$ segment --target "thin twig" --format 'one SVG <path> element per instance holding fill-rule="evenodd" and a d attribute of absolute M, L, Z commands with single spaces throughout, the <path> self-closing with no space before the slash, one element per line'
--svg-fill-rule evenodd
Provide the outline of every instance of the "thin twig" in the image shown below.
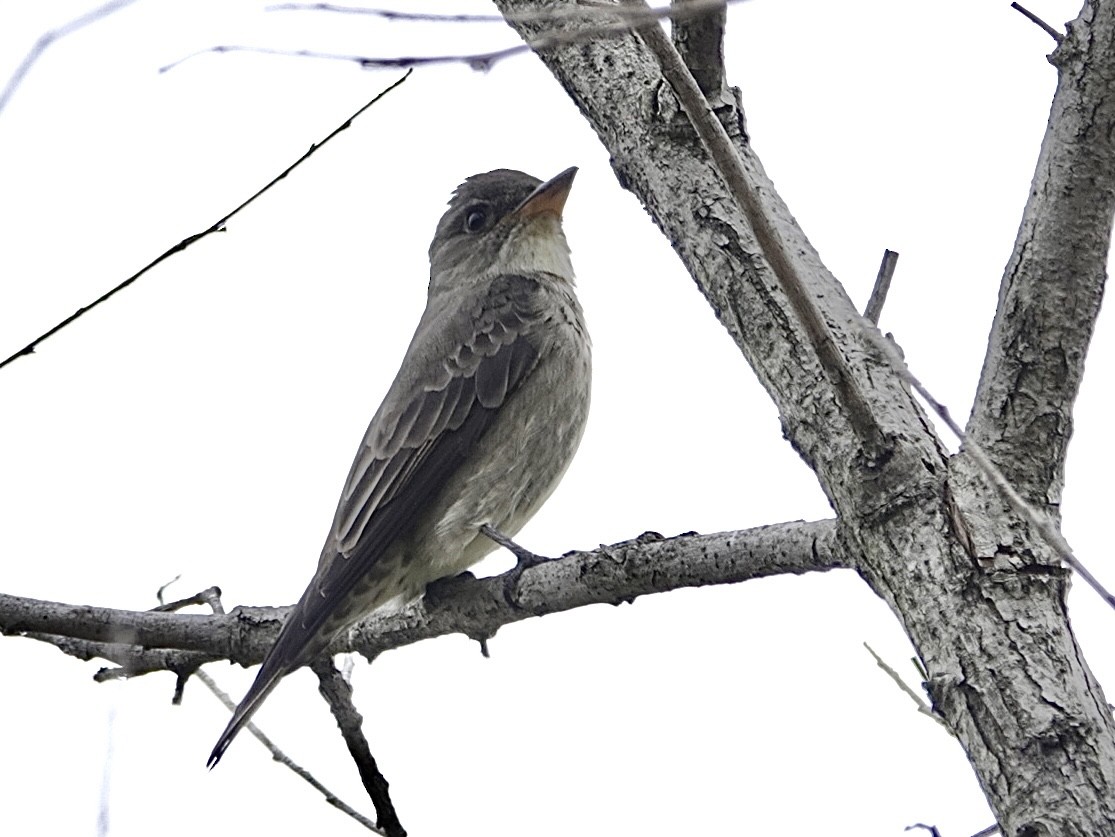
<path fill-rule="evenodd" d="M 627 7 L 605 0 L 596 2 L 580 2 L 567 6 L 510 13 L 506 15 L 408 12 L 386 9 L 349 6 L 324 2 L 316 3 L 303 3 L 289 2 L 266 6 L 264 11 L 319 11 L 377 17 L 393 21 L 443 23 L 494 23 L 507 24 L 585 20 L 608 16 L 625 18 L 629 25 L 643 24 L 652 19 L 667 17 L 675 19 L 696 17 L 740 0 L 688 0 L 692 8 L 681 13 L 663 7 L 651 9 L 651 15 L 639 8 Z"/>
<path fill-rule="evenodd" d="M 397 69 L 449 63 L 463 63 L 473 70 L 486 72 L 500 60 L 529 51 L 533 48 L 544 49 L 552 47 L 557 43 L 544 42 L 536 46 L 526 43 L 485 53 L 424 56 L 406 56 L 391 58 L 383 58 L 323 52 L 305 49 L 295 50 L 232 44 L 211 46 L 188 54 L 160 68 L 159 73 L 168 72 L 191 60 L 204 55 L 240 52 L 271 56 L 314 59 L 354 63 L 365 69 L 376 68 Z"/>
<path fill-rule="evenodd" d="M 952 735 L 952 732 L 948 725 L 938 714 L 934 712 L 924 699 L 903 680 L 894 669 L 887 664 L 871 647 L 868 643 L 864 642 L 864 646 L 874 659 L 877 665 L 895 682 L 897 686 L 911 698 L 915 703 L 919 712 L 933 719 Z"/>
<path fill-rule="evenodd" d="M 23 356 L 32 354 L 40 344 L 82 316 L 136 281 L 159 264 L 211 234 L 225 230 L 226 223 L 260 197 L 304 162 L 320 148 L 351 125 L 353 121 L 383 97 L 403 83 L 410 76 L 409 72 L 383 90 L 319 142 L 314 144 L 298 159 L 251 196 L 202 232 L 189 236 L 164 252 L 144 267 L 89 304 L 81 308 L 33 340 L 26 346 L 0 362 L 0 369 Z"/>
<path fill-rule="evenodd" d="M 874 325 L 878 324 L 881 312 L 886 300 L 899 256 L 897 252 L 885 249 L 872 292 L 864 312 L 864 317 Z"/>
<path fill-rule="evenodd" d="M 268 749 L 273 759 L 291 770 L 321 793 L 329 804 L 351 817 L 372 832 L 388 837 L 385 831 L 378 828 L 373 822 L 345 803 L 321 783 L 307 770 L 294 762 L 282 751 L 252 722 L 247 722 L 246 729 Z M 195 675 L 226 707 L 231 712 L 236 708 L 236 704 L 215 682 L 205 671 L 198 670 Z"/>
<path fill-rule="evenodd" d="M 522 43 L 509 47 L 484 53 L 419 56 L 381 57 L 328 53 L 311 50 L 290 50 L 244 45 L 219 45 L 199 50 L 160 68 L 160 72 L 166 72 L 193 58 L 212 53 L 248 52 L 267 55 L 339 61 L 354 63 L 363 68 L 400 68 L 452 63 L 461 63 L 476 71 L 486 72 L 501 60 L 530 51 L 541 52 L 602 37 L 619 37 L 635 29 L 664 19 L 683 20 L 706 14 L 725 5 L 744 0 L 695 0 L 679 7 L 612 7 L 608 5 L 594 6 L 621 20 L 605 22 L 593 27 L 572 31 L 554 31 L 536 36 Z"/>
<path fill-rule="evenodd" d="M 499 15 L 419 13 L 393 10 L 349 6 L 324 2 L 316 3 L 301 3 L 289 2 L 266 6 L 263 11 L 301 11 L 322 12 L 375 17 L 395 21 L 448 23 L 502 23 L 505 19 Z M 540 16 L 547 13 L 534 12 L 530 14 Z M 563 9 L 555 11 L 568 11 Z"/>
<path fill-rule="evenodd" d="M 180 573 L 172 579 L 159 587 L 156 593 L 156 597 L 161 607 L 164 603 L 164 595 L 166 590 L 182 578 Z"/>
<path fill-rule="evenodd" d="M 273 759 L 286 766 L 310 784 L 325 796 L 327 801 L 339 810 L 347 814 L 375 833 L 384 834 L 371 821 L 345 803 L 320 783 L 306 770 L 292 761 L 263 733 L 251 722 L 247 722 L 247 729 L 255 737 L 271 752 Z M 192 672 L 231 712 L 237 707 L 228 694 L 223 691 L 210 676 L 199 668 Z M 216 614 L 224 614 L 224 609 L 220 599 L 220 590 L 216 587 L 211 587 L 191 598 L 204 600 L 210 604 Z M 185 678 L 180 674 L 179 684 L 176 690 L 176 698 L 180 699 Z M 159 592 L 161 601 L 162 592 L 168 585 L 164 585 Z M 405 833 L 397 837 L 405 837 Z"/>
<path fill-rule="evenodd" d="M 219 598 L 221 594 L 220 588 L 214 586 L 188 597 L 168 603 L 161 604 L 150 610 L 158 612 L 174 612 L 190 606 L 199 605 L 211 605 L 215 600 L 219 605 Z M 224 613 L 221 609 L 213 608 L 218 613 Z M 166 586 L 159 590 L 161 602 L 161 595 Z"/>
<path fill-rule="evenodd" d="M 1063 41 L 1063 34 L 1017 2 L 1012 2 L 1011 7 L 1019 12 L 1046 32 L 1059 44 Z"/>
<path fill-rule="evenodd" d="M 360 775 L 363 784 L 376 810 L 378 827 L 391 837 L 406 837 L 406 832 L 400 822 L 389 795 L 389 784 L 379 769 L 362 729 L 363 719 L 353 703 L 351 685 L 334 666 L 330 658 L 324 657 L 311 664 L 311 668 L 319 681 L 319 691 L 329 706 Z"/>
<path fill-rule="evenodd" d="M 758 244 L 807 331 L 809 337 L 844 402 L 850 422 L 864 444 L 870 444 L 880 433 L 873 412 L 854 383 L 845 360 L 812 300 L 783 243 L 776 233 L 747 174 L 737 150 L 670 41 L 658 26 L 648 26 L 638 30 L 651 52 L 656 55 L 664 76 L 673 89 L 741 211 L 754 231 Z M 938 401 L 912 373 L 894 345 L 880 335 L 877 329 L 861 327 L 861 333 L 880 353 L 898 375 L 919 394 L 962 443 L 963 448 L 999 491 L 1013 510 L 1024 518 L 1058 554 L 1062 561 L 1079 574 L 1111 607 L 1115 609 L 1115 598 L 1077 559 L 1067 541 L 1050 519 L 1027 503 L 974 440 L 968 437 L 952 418 L 945 406 Z"/>
<path fill-rule="evenodd" d="M 624 14 L 624 10 L 607 1 L 594 4 L 580 3 L 570 6 L 518 12 L 506 16 L 495 14 L 439 13 L 405 12 L 396 10 L 360 7 L 329 3 L 302 3 L 288 2 L 265 7 L 265 11 L 312 11 L 378 17 L 386 20 L 408 22 L 449 23 L 517 23 L 548 22 L 575 19 L 589 19 L 606 15 Z M 694 0 L 710 7 L 739 0 Z"/>
<path fill-rule="evenodd" d="M 111 1 L 43 34 L 38 38 L 9 79 L 7 84 L 0 93 L 0 111 L 2 111 L 32 66 L 54 42 L 131 4 L 136 0 L 111 0 Z"/>
<path fill-rule="evenodd" d="M 1000 832 L 1000 827 L 996 824 L 983 829 L 972 836 L 973 837 L 990 837 Z"/>

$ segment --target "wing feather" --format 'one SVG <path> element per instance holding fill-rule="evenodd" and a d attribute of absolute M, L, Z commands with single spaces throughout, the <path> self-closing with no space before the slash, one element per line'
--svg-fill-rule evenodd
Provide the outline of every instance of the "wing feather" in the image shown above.
<path fill-rule="evenodd" d="M 539 355 L 533 332 L 541 320 L 538 304 L 538 279 L 513 276 L 498 281 L 472 305 L 457 310 L 451 322 L 424 322 L 419 326 L 399 375 L 369 427 L 345 487 L 330 536 L 311 587 L 316 591 L 298 604 L 301 620 L 309 631 L 318 629 L 350 590 L 369 571 L 391 543 L 412 526 L 495 420 L 498 410 L 529 374 Z M 408 378 L 403 373 L 417 369 L 425 370 Z M 446 331 L 456 339 L 444 341 Z"/>

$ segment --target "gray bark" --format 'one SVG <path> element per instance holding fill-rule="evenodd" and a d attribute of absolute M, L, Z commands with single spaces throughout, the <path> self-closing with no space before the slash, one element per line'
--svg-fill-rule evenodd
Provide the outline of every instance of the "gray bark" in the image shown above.
<path fill-rule="evenodd" d="M 1110 3 L 1087 4 L 1050 61 L 1058 68 L 1058 84 L 1030 193 L 1014 248 L 1001 283 L 999 302 L 968 431 L 1024 496 L 1056 515 L 1061 495 L 1066 450 L 1072 431 L 1071 407 L 1079 388 L 1085 357 L 1102 297 L 1115 201 L 1115 140 L 1110 129 L 1115 118 L 1115 65 Z"/>
<path fill-rule="evenodd" d="M 1072 634 L 1064 602 L 1069 579 L 1053 553 L 998 496 L 965 455 L 950 458 L 897 375 L 861 335 L 866 324 L 797 225 L 748 143 L 741 112 L 718 108 L 765 214 L 821 318 L 819 330 L 785 288 L 777 258 L 772 264 L 677 102 L 655 56 L 638 34 L 546 50 L 541 57 L 608 148 L 619 182 L 641 200 L 780 409 L 785 436 L 814 471 L 838 515 L 838 539 L 866 582 L 889 604 L 925 664 L 932 702 L 964 747 L 1005 835 L 1115 835 L 1115 728 L 1108 705 Z M 1024 495 L 1055 511 L 1071 427 L 1071 412 L 1103 286 L 1112 215 L 1112 139 L 1115 127 L 1115 2 L 1087 2 L 1054 59 L 1061 77 L 1018 245 L 1008 266 L 969 432 L 987 446 Z M 526 8 L 519 0 L 496 0 L 505 14 Z M 537 33 L 535 26 L 518 24 L 521 35 Z"/>
<path fill-rule="evenodd" d="M 574 552 L 527 570 L 518 582 L 514 606 L 505 597 L 505 576 L 448 582 L 435 593 L 396 612 L 372 614 L 332 644 L 330 653 L 357 652 L 371 660 L 384 651 L 450 633 L 462 633 L 479 641 L 492 637 L 502 625 L 591 604 L 629 602 L 642 595 L 686 587 L 739 582 L 777 574 L 812 572 L 851 566 L 836 543 L 834 520 L 794 522 L 708 535 L 688 534 L 666 539 L 653 533 L 588 552 Z M 33 637 L 81 659 L 103 658 L 120 666 L 97 675 L 101 680 L 168 670 L 187 675 L 206 662 L 225 659 L 247 666 L 260 663 L 275 640 L 289 607 L 238 607 L 229 614 L 211 615 L 130 611 L 51 602 L 0 594 L 0 633 Z"/>

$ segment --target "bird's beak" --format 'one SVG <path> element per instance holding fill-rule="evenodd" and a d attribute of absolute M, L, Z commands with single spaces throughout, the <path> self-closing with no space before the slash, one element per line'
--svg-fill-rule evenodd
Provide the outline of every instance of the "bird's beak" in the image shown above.
<path fill-rule="evenodd" d="M 529 219 L 545 213 L 550 213 L 560 219 L 575 176 L 578 171 L 578 167 L 570 167 L 548 181 L 540 185 L 513 211 L 512 215 L 521 219 Z"/>

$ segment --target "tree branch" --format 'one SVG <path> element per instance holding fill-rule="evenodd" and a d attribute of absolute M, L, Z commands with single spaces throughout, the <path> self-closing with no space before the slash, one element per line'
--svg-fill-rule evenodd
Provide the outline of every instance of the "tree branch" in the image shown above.
<path fill-rule="evenodd" d="M 726 25 L 727 11 L 726 6 L 702 16 L 673 20 L 671 35 L 675 48 L 690 71 L 704 95 L 714 106 L 727 98 L 725 75 L 723 42 Z M 693 3 L 695 0 L 672 0 L 672 5 L 678 7 Z"/>
<path fill-rule="evenodd" d="M 326 787 L 309 771 L 295 762 L 252 722 L 248 721 L 245 729 L 258 740 L 271 754 L 273 760 L 292 771 L 322 795 L 325 801 L 360 824 L 366 829 L 374 833 L 390 837 L 385 830 L 381 829 Z M 236 707 L 236 703 L 203 671 L 197 671 L 196 676 L 226 708 L 231 713 Z"/>
<path fill-rule="evenodd" d="M 1115 54 L 1115 7 L 1111 2 L 1086 3 L 1088 17 L 1077 20 L 1050 60 L 1058 69 L 1058 83 L 1029 196 L 1014 247 L 1000 286 L 999 301 L 968 431 L 1022 495 L 1057 518 L 1063 485 L 1065 457 L 1072 432 L 1072 407 L 1078 393 L 1086 356 L 1103 294 L 1115 206 Z"/>
<path fill-rule="evenodd" d="M 226 223 L 237 215 L 288 175 L 324 145 L 349 127 L 356 118 L 386 95 L 403 83 L 410 76 L 409 72 L 379 93 L 318 143 L 312 144 L 304 154 L 252 195 L 204 230 L 187 237 L 165 251 L 137 272 L 37 337 L 24 347 L 0 362 L 0 370 L 21 357 L 34 353 L 40 344 L 135 282 L 158 265 L 202 239 L 214 233 L 224 231 Z"/>
<path fill-rule="evenodd" d="M 1052 37 L 1058 44 L 1062 41 L 1064 36 L 1053 27 L 1017 2 L 1012 2 L 1011 7 L 1020 13 Z"/>
<path fill-rule="evenodd" d="M 899 256 L 897 252 L 885 249 L 873 288 L 867 305 L 864 311 L 864 318 L 874 325 L 878 324 L 882 309 L 886 300 Z"/>
<path fill-rule="evenodd" d="M 544 51 L 585 41 L 625 35 L 635 26 L 659 19 L 690 20 L 710 13 L 717 14 L 728 3 L 742 0 L 691 0 L 683 6 L 652 8 L 642 6 L 624 8 L 605 2 L 596 5 L 556 7 L 545 10 L 531 10 L 512 15 L 508 22 L 526 22 L 547 24 L 545 31 L 537 31 L 528 42 L 488 52 L 401 56 L 394 57 L 329 53 L 305 49 L 295 50 L 238 44 L 221 44 L 196 51 L 160 68 L 160 72 L 167 72 L 201 55 L 240 52 L 356 63 L 363 68 L 409 68 L 432 65 L 460 63 L 474 70 L 486 72 L 500 61 L 531 51 Z M 434 16 L 411 13 L 387 13 L 382 10 L 363 10 L 322 4 L 317 9 L 324 11 L 368 14 L 409 20 L 439 18 L 444 21 L 481 22 L 476 16 L 457 15 Z M 587 27 L 564 31 L 547 25 L 570 18 L 590 22 Z M 314 8 L 292 5 L 272 7 L 278 10 L 308 10 Z"/>
<path fill-rule="evenodd" d="M 815 472 L 838 514 L 840 541 L 867 582 L 897 615 L 923 661 L 933 704 L 960 740 L 1006 833 L 1086 835 L 1102 832 L 1115 818 L 1115 723 L 1069 627 L 1065 610 L 1066 574 L 1055 557 L 985 481 L 958 479 L 933 429 L 876 340 L 865 339 L 867 326 L 790 215 L 746 140 L 741 121 L 721 120 L 742 164 L 743 178 L 732 175 L 732 161 L 725 159 L 729 199 L 718 171 L 722 160 L 706 151 L 701 140 L 717 130 L 702 108 L 689 108 L 700 135 L 687 128 L 671 72 L 637 37 L 546 52 L 540 56 L 584 114 L 607 149 L 620 182 L 637 196 L 662 230 L 779 408 L 785 436 Z M 991 508 L 1014 537 L 987 562 L 974 547 L 964 515 Z M 875 456 L 862 431 L 874 422 L 887 443 Z M 516 13 L 526 1 L 495 0 L 502 12 Z M 790 272 L 768 266 L 771 255 L 790 261 Z M 842 359 L 820 359 L 830 338 Z M 792 276 L 800 281 L 806 299 L 794 299 Z M 822 327 L 811 327 L 808 307 L 815 306 Z M 869 417 L 853 415 L 858 400 L 871 412 Z M 764 218 L 753 224 L 752 197 Z M 530 38 L 532 26 L 517 25 L 523 37 Z M 1096 43 L 1111 44 L 1106 29 Z"/>
<path fill-rule="evenodd" d="M 717 117 L 693 76 L 658 24 L 652 23 L 636 30 L 657 60 L 663 76 L 668 81 L 739 208 L 743 213 L 765 259 L 806 333 L 820 363 L 829 378 L 830 390 L 837 398 L 859 442 L 871 458 L 882 458 L 886 444 L 885 435 L 859 384 L 819 308 L 814 303 L 800 261 L 791 255 L 792 245 L 783 239 L 760 197 L 758 185 L 749 174 L 733 145 L 726 129 Z"/>
<path fill-rule="evenodd" d="M 13 73 L 0 93 L 0 111 L 3 110 L 30 69 L 48 48 L 58 40 L 112 14 L 133 3 L 136 0 L 110 0 L 110 1 L 54 29 L 48 31 L 39 37 Z"/>
<path fill-rule="evenodd" d="M 666 538 L 653 534 L 588 552 L 574 552 L 526 571 L 520 580 L 518 609 L 505 600 L 502 576 L 458 581 L 446 595 L 442 590 L 395 612 L 374 614 L 334 642 L 329 653 L 358 652 L 371 659 L 384 651 L 449 633 L 462 633 L 477 640 L 491 637 L 502 625 L 590 604 L 629 602 L 642 595 L 686 587 L 733 583 L 776 574 L 813 572 L 851 566 L 836 542 L 834 520 L 780 524 L 736 532 Z M 97 656 L 117 662 L 125 671 L 101 673 L 99 680 L 160 670 L 190 672 L 207 662 L 225 658 L 246 666 L 259 663 L 274 642 L 289 607 L 238 607 L 228 616 L 129 611 L 62 604 L 0 594 L 0 631 L 48 642 L 83 660 Z"/>
<path fill-rule="evenodd" d="M 363 784 L 377 812 L 377 827 L 388 837 L 406 837 L 407 832 L 401 824 L 389 795 L 387 781 L 380 771 L 362 730 L 363 719 L 353 703 L 351 686 L 328 658 L 321 658 L 310 666 L 319 680 L 319 691 L 328 704 L 341 732 L 347 747 L 356 765 Z"/>

